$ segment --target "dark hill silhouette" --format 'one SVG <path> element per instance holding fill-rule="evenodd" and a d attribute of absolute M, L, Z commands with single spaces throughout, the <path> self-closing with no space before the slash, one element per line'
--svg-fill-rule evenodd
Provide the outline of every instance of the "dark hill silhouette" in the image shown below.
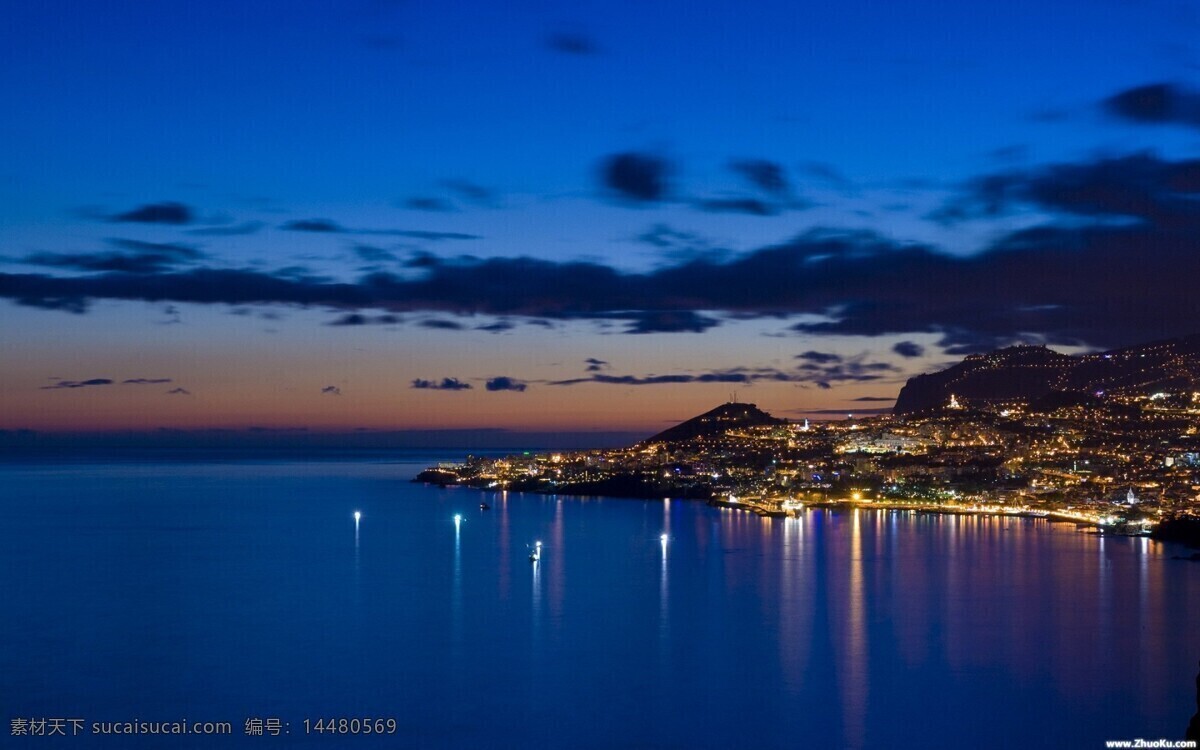
<path fill-rule="evenodd" d="M 731 429 L 751 426 L 768 425 L 783 425 L 788 421 L 775 417 L 757 408 L 756 404 L 728 402 L 696 417 L 692 418 L 642 441 L 641 444 L 685 441 L 698 437 L 719 434 Z"/>
<path fill-rule="evenodd" d="M 897 415 L 935 411 L 946 408 L 952 395 L 964 404 L 1015 401 L 1030 403 L 1046 400 L 1054 394 L 1128 394 L 1197 388 L 1200 383 L 1200 334 L 1105 352 L 1074 356 L 1065 355 L 1043 346 L 1013 346 L 986 354 L 972 355 L 944 371 L 912 377 L 900 392 L 894 410 Z"/>

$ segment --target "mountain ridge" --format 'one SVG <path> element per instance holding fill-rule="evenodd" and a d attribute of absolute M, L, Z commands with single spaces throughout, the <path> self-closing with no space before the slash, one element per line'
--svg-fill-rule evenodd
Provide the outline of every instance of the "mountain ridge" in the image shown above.
<path fill-rule="evenodd" d="M 691 418 L 640 442 L 639 445 L 681 441 L 722 433 L 732 428 L 767 425 L 787 425 L 787 420 L 773 416 L 758 408 L 756 404 L 730 401 L 722 404 L 717 407 L 695 417 Z"/>
<path fill-rule="evenodd" d="M 1095 353 L 1066 355 L 1043 346 L 1018 345 L 983 354 L 972 354 L 947 369 L 910 378 L 900 391 L 893 412 L 897 416 L 946 409 L 952 397 L 961 404 L 1013 401 L 1033 402 L 1057 393 L 1131 395 L 1200 387 L 1200 333 L 1188 336 Z"/>

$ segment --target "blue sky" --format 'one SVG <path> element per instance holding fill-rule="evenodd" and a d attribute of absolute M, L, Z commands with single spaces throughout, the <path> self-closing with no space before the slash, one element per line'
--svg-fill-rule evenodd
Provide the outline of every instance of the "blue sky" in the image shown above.
<path fill-rule="evenodd" d="M 731 385 L 779 412 L 819 414 L 894 395 L 905 378 L 976 350 L 1027 339 L 1078 351 L 1186 333 L 1187 294 L 1145 288 L 1166 268 L 1188 273 L 1199 233 L 1190 174 L 1200 141 L 1199 7 L 1175 2 L 849 3 L 443 3 L 370 1 L 339 3 L 10 3 L 0 39 L 0 343 L 11 353 L 0 366 L 1 428 L 82 429 L 278 425 L 324 428 L 536 427 L 649 429 L 726 397 Z M 187 395 L 97 386 L 47 390 L 51 381 L 161 379 Z M 1079 276 L 1079 294 L 1025 284 L 1043 256 L 1054 274 Z M 1118 287 L 1126 252 L 1162 255 Z M 1088 299 L 1125 296 L 1121 315 L 1092 311 Z M 978 293 L 937 307 L 925 301 L 961 287 Z M 449 377 L 473 385 L 457 391 L 412 386 Z M 586 359 L 604 360 L 607 379 L 560 385 L 593 375 Z M 527 385 L 523 391 L 485 388 L 495 376 Z M 493 283 L 475 304 L 458 287 Z M 487 262 L 522 257 L 547 263 L 535 268 Z M 813 370 L 812 350 L 841 358 Z M 364 325 L 328 325 L 358 314 Z"/>

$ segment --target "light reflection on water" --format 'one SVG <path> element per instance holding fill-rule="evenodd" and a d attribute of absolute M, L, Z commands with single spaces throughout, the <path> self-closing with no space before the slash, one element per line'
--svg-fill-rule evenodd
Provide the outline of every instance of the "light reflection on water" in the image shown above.
<path fill-rule="evenodd" d="M 1200 646 L 1200 565 L 1171 559 L 1179 551 L 1145 539 L 1096 536 L 1050 521 L 885 511 L 808 510 L 795 519 L 768 519 L 691 502 L 578 499 L 431 489 L 403 482 L 412 468 L 347 465 L 187 466 L 176 478 L 170 470 L 10 471 L 2 478 L 21 500 L 7 505 L 0 533 L 0 596 L 6 604 L 0 628 L 0 701 L 16 715 L 79 713 L 104 719 L 189 715 L 222 719 L 270 711 L 294 722 L 319 713 L 395 715 L 413 746 L 628 746 L 949 747 L 969 736 L 973 747 L 1100 745 L 1105 738 L 1179 736 L 1193 708 L 1193 677 Z M 348 555 L 347 513 L 365 510 Z M 529 562 L 529 544 L 545 539 L 542 561 Z M 393 744 L 364 738 L 359 747 Z"/>

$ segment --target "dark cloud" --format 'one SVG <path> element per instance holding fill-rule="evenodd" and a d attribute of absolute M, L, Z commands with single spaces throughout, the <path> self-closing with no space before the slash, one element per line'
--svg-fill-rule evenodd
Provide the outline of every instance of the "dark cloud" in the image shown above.
<path fill-rule="evenodd" d="M 0 296 L 11 298 L 24 305 L 75 312 L 86 311 L 88 300 L 95 298 L 127 299 L 154 302 L 180 302 L 242 304 L 275 304 L 318 305 L 332 307 L 369 307 L 370 294 L 358 284 L 328 282 L 322 279 L 295 277 L 289 278 L 252 270 L 198 268 L 192 270 L 153 274 L 107 273 L 88 276 L 60 277 L 32 274 L 0 274 Z"/>
<path fill-rule="evenodd" d="M 664 200 L 669 194 L 669 177 L 673 169 L 669 161 L 662 157 L 653 154 L 634 152 L 626 152 L 607 157 L 601 164 L 600 173 L 602 184 L 624 200 L 645 203 Z"/>
<path fill-rule="evenodd" d="M 191 395 L 190 391 L 187 390 L 181 387 L 177 387 L 166 392 L 169 395 Z"/>
<path fill-rule="evenodd" d="M 360 313 L 347 313 L 326 324 L 332 326 L 350 326 L 373 325 L 390 325 L 402 323 L 403 319 L 399 316 L 392 314 L 368 315 Z"/>
<path fill-rule="evenodd" d="M 428 231 L 420 230 L 359 230 L 363 233 L 370 234 L 384 234 L 431 241 L 452 240 L 467 240 L 482 239 L 479 235 L 457 232 Z"/>
<path fill-rule="evenodd" d="M 1135 219 L 1166 228 L 1194 227 L 1200 220 L 1200 160 L 1168 161 L 1146 152 L 1122 156 L 1103 158 L 1088 162 L 1049 165 L 1038 169 L 991 174 L 974 180 L 969 184 L 965 195 L 954 199 L 930 217 L 948 224 L 966 218 L 995 217 L 1026 207 L 1086 218 Z"/>
<path fill-rule="evenodd" d="M 407 199 L 403 202 L 403 207 L 414 210 L 434 212 L 452 212 L 456 210 L 453 204 L 444 198 L 425 196 L 415 196 Z"/>
<path fill-rule="evenodd" d="M 19 261 L 24 264 L 91 272 L 120 272 L 136 274 L 158 273 L 169 270 L 175 266 L 204 257 L 194 247 L 175 243 L 160 243 L 118 238 L 106 240 L 111 245 L 122 250 L 115 252 L 74 253 L 56 253 L 42 252 L 30 254 Z"/>
<path fill-rule="evenodd" d="M 507 376 L 501 376 L 488 379 L 485 386 L 487 391 L 514 391 L 521 392 L 525 391 L 528 387 L 526 383 Z"/>
<path fill-rule="evenodd" d="M 587 383 L 594 383 L 614 385 L 656 385 L 698 383 L 734 383 L 749 384 L 752 379 L 750 375 L 740 372 L 714 372 L 695 375 L 689 374 L 651 375 L 642 377 L 629 375 L 618 376 L 595 373 L 588 377 L 554 381 L 550 381 L 549 385 L 566 386 Z"/>
<path fill-rule="evenodd" d="M 826 364 L 840 362 L 842 359 L 841 355 L 833 353 L 822 352 L 810 350 L 803 353 L 796 355 L 796 358 L 809 362 L 819 364 Z"/>
<path fill-rule="evenodd" d="M 892 346 L 892 351 L 901 356 L 907 358 L 914 358 L 923 356 L 925 349 L 920 345 L 911 341 L 901 341 Z"/>
<path fill-rule="evenodd" d="M 332 220 L 324 219 L 306 219 L 304 220 L 291 220 L 281 225 L 279 228 L 290 231 L 296 231 L 320 233 L 337 233 L 350 232 Z"/>
<path fill-rule="evenodd" d="M 478 235 L 455 232 L 447 232 L 419 230 L 346 228 L 330 219 L 316 219 L 292 220 L 279 226 L 282 230 L 315 233 L 375 235 L 396 236 L 432 241 L 451 240 L 466 240 L 481 239 Z"/>
<path fill-rule="evenodd" d="M 758 382 L 778 382 L 815 383 L 824 388 L 830 388 L 829 382 L 853 382 L 881 379 L 881 371 L 895 371 L 894 367 L 885 363 L 864 362 L 865 354 L 856 358 L 854 362 L 820 367 L 816 366 L 811 370 L 801 367 L 791 371 L 786 371 L 771 367 L 737 367 L 701 373 L 653 374 L 644 376 L 607 374 L 588 368 L 590 374 L 586 376 L 555 381 L 548 381 L 550 385 L 566 386 L 587 383 L 618 385 L 650 385 L 704 383 L 726 383 L 751 385 Z"/>
<path fill-rule="evenodd" d="M 175 264 L 175 260 L 156 254 L 144 254 L 136 255 L 121 253 L 47 253 L 43 252 L 29 255 L 20 260 L 24 264 L 84 271 L 112 271 L 139 274 L 160 272 L 168 269 Z"/>
<path fill-rule="evenodd" d="M 959 356 L 987 353 L 1010 343 L 1017 343 L 995 334 L 989 334 L 957 328 L 945 332 L 938 344 L 944 354 Z"/>
<path fill-rule="evenodd" d="M 231 236 L 248 235 L 256 233 L 260 230 L 265 227 L 265 223 L 258 221 L 248 221 L 238 224 L 223 226 L 204 227 L 186 230 L 187 234 L 198 236 Z"/>
<path fill-rule="evenodd" d="M 43 386 L 39 389 L 45 390 L 72 389 L 113 384 L 113 380 L 106 378 L 95 378 L 81 381 L 64 380 L 60 380 L 52 385 Z"/>
<path fill-rule="evenodd" d="M 896 400 L 896 396 L 890 396 L 886 397 L 880 396 L 864 396 L 856 398 L 850 400 L 854 402 L 891 402 Z"/>
<path fill-rule="evenodd" d="M 140 206 L 125 212 L 109 216 L 108 220 L 114 222 L 163 224 L 174 225 L 184 225 L 192 222 L 194 217 L 193 211 L 186 205 L 181 203 L 168 201 Z"/>
<path fill-rule="evenodd" d="M 626 329 L 626 333 L 638 334 L 659 333 L 677 333 L 682 332 L 701 333 L 720 324 L 720 320 L 688 310 L 650 310 L 620 316 L 633 318 L 630 326 Z"/>
<path fill-rule="evenodd" d="M 140 385 L 145 384 L 160 384 L 171 383 L 173 379 L 167 378 L 132 378 L 130 379 L 126 379 L 121 382 L 124 384 L 136 384 Z"/>
<path fill-rule="evenodd" d="M 617 385 L 651 385 L 705 383 L 725 383 L 751 385 L 758 382 L 779 382 L 814 383 L 824 388 L 832 387 L 829 382 L 855 382 L 880 379 L 884 371 L 895 371 L 894 367 L 885 363 L 865 362 L 865 354 L 848 363 L 825 366 L 810 365 L 811 370 L 803 366 L 789 372 L 771 367 L 737 367 L 701 373 L 653 374 L 644 376 L 607 374 L 588 367 L 589 376 L 552 381 L 548 381 L 549 385 L 566 386 L 590 383 Z"/>
<path fill-rule="evenodd" d="M 358 313 L 347 313 L 326 324 L 332 326 L 358 326 L 367 324 L 371 321 L 368 316 Z"/>
<path fill-rule="evenodd" d="M 797 357 L 806 361 L 797 367 L 799 375 L 793 379 L 814 383 L 822 388 L 828 388 L 837 383 L 878 381 L 893 377 L 900 372 L 899 368 L 889 363 L 867 361 L 867 354 L 863 353 L 852 357 L 838 357 L 834 359 L 826 359 L 830 356 L 817 352 L 807 352 L 806 355 L 818 355 L 818 360 L 802 355 Z"/>
<path fill-rule="evenodd" d="M 510 330 L 516 327 L 514 323 L 506 320 L 500 320 L 492 323 L 478 326 L 474 329 L 484 331 L 491 333 L 499 333 Z"/>
<path fill-rule="evenodd" d="M 590 358 L 584 359 L 587 366 L 586 369 L 589 372 L 596 372 L 604 370 L 609 366 L 608 362 L 595 358 Z"/>
<path fill-rule="evenodd" d="M 1169 83 L 1153 83 L 1124 90 L 1104 100 L 1101 105 L 1108 113 L 1124 120 L 1141 124 L 1178 124 L 1200 128 L 1200 91 Z"/>
<path fill-rule="evenodd" d="M 704 199 L 694 202 L 694 207 L 702 211 L 710 213 L 734 213 L 758 216 L 769 216 L 778 215 L 780 208 L 775 204 L 752 198 L 729 198 L 727 199 Z"/>
<path fill-rule="evenodd" d="M 406 312 L 547 321 L 625 321 L 630 332 L 706 330 L 724 318 L 803 315 L 790 329 L 803 335 L 910 336 L 921 333 L 937 335 L 946 351 L 1039 339 L 1052 344 L 1080 343 L 1105 348 L 1195 332 L 1200 306 L 1194 283 L 1200 272 L 1200 171 L 1197 163 L 1137 155 L 1004 174 L 1003 201 L 1033 202 L 1043 223 L 1002 235 L 971 254 L 949 254 L 927 244 L 898 242 L 870 232 L 816 229 L 781 243 L 724 258 L 688 258 L 643 272 L 625 271 L 603 263 L 511 257 L 441 259 L 430 255 L 401 275 L 379 271 L 345 282 L 303 276 L 287 278 L 257 270 L 201 268 L 144 274 L 114 272 L 67 276 L 0 273 L 0 296 L 24 305 L 83 313 L 91 299 L 238 305 L 277 304 L 319 307 L 343 313 Z M 1085 187 L 1084 175 L 1101 175 L 1104 191 Z M 1056 180 L 1077 189 L 1050 189 Z"/>
<path fill-rule="evenodd" d="M 786 196 L 790 190 L 790 185 L 786 175 L 786 169 L 781 165 L 771 161 L 759 159 L 744 159 L 731 162 L 729 168 L 741 176 L 754 186 L 766 192 L 776 196 Z"/>
<path fill-rule="evenodd" d="M 414 379 L 411 383 L 411 387 L 415 389 L 424 389 L 456 391 L 467 390 L 472 388 L 471 384 L 460 381 L 456 378 L 447 377 L 439 381 L 434 381 L 422 379 Z"/>
<path fill-rule="evenodd" d="M 321 388 L 321 394 L 326 395 L 331 395 L 338 396 L 343 395 L 339 387 L 333 385 L 329 385 Z"/>
<path fill-rule="evenodd" d="M 464 326 L 456 321 L 444 319 L 427 319 L 419 322 L 418 325 L 424 328 L 442 330 L 463 330 Z"/>
<path fill-rule="evenodd" d="M 564 54 L 584 56 L 598 54 L 600 50 L 594 41 L 589 37 L 582 34 L 556 33 L 548 36 L 545 42 L 548 49 Z"/>

